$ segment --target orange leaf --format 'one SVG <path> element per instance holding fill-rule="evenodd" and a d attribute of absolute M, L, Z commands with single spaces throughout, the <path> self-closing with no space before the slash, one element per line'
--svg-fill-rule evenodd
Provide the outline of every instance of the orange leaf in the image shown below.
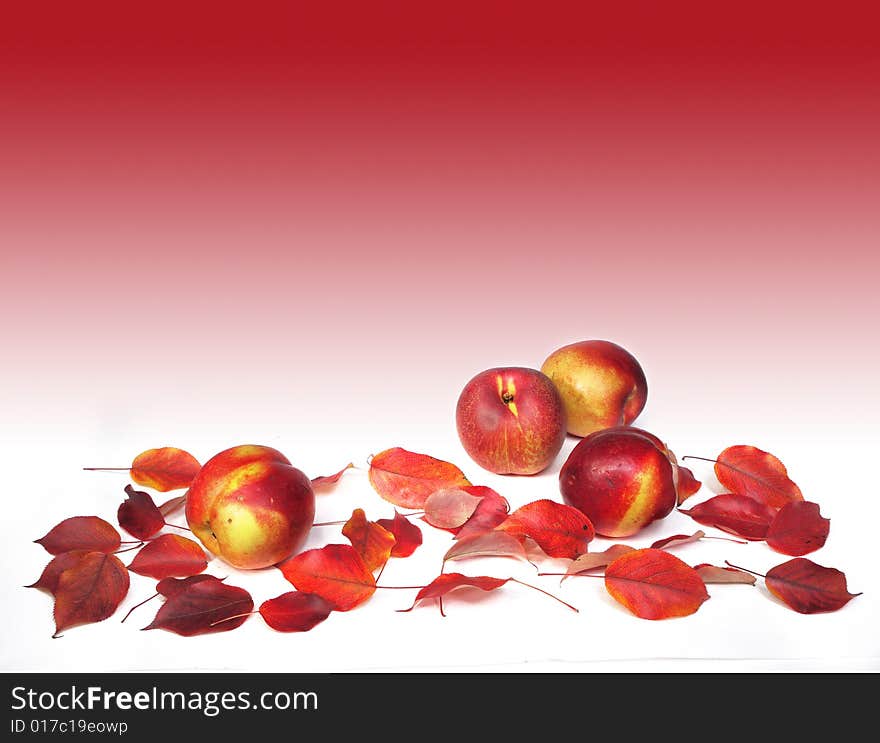
<path fill-rule="evenodd" d="M 306 593 L 316 594 L 332 604 L 337 611 L 349 611 L 370 598 L 376 589 L 374 576 L 356 550 L 349 545 L 331 544 L 322 548 L 305 551 L 282 563 L 279 568 L 286 579 L 297 589 Z"/>
<path fill-rule="evenodd" d="M 770 525 L 766 537 L 767 544 L 777 552 L 794 556 L 801 556 L 819 549 L 824 545 L 830 530 L 830 520 L 821 517 L 819 504 L 805 501 L 794 501 L 782 507 Z"/>
<path fill-rule="evenodd" d="M 738 445 L 727 448 L 719 454 L 715 464 L 715 473 L 720 483 L 731 492 L 750 497 L 773 508 L 778 509 L 790 502 L 803 500 L 803 496 L 799 488 L 788 476 L 787 470 L 781 461 L 773 455 L 753 446 Z"/>
<path fill-rule="evenodd" d="M 372 572 L 385 565 L 392 553 L 395 542 L 395 536 L 382 526 L 366 519 L 365 512 L 359 508 L 354 510 L 351 517 L 343 527 L 342 534 L 347 538 L 363 560 L 368 570 Z"/>
<path fill-rule="evenodd" d="M 58 578 L 55 594 L 54 616 L 56 627 L 56 635 L 68 628 L 78 625 L 102 621 L 112 615 L 128 592 L 130 582 L 128 573 L 121 561 L 116 556 L 96 551 L 87 553 L 71 567 L 63 571 Z"/>
<path fill-rule="evenodd" d="M 409 521 L 406 517 L 395 510 L 395 515 L 393 519 L 380 519 L 375 522 L 395 536 L 395 542 L 390 556 L 402 558 L 410 556 L 422 543 L 422 533 L 418 526 Z"/>
<path fill-rule="evenodd" d="M 425 521 L 436 528 L 445 529 L 457 529 L 463 526 L 474 513 L 482 498 L 472 495 L 460 488 L 444 488 L 434 492 L 428 496 L 424 503 Z"/>
<path fill-rule="evenodd" d="M 204 571 L 207 566 L 206 555 L 201 546 L 192 540 L 178 535 L 164 534 L 150 542 L 140 550 L 128 568 L 133 572 L 160 580 L 170 577 L 188 577 Z"/>
<path fill-rule="evenodd" d="M 603 552 L 589 553 L 585 553 L 581 555 L 570 564 L 563 579 L 570 576 L 588 572 L 594 570 L 605 567 L 621 556 L 634 551 L 634 548 L 623 544 L 614 544 Z"/>
<path fill-rule="evenodd" d="M 41 545 L 51 554 L 56 555 L 73 550 L 96 551 L 110 553 L 119 549 L 121 541 L 119 533 L 110 523 L 96 516 L 78 516 L 66 519 L 55 526 L 44 536 L 34 542 Z"/>
<path fill-rule="evenodd" d="M 522 543 L 516 537 L 501 531 L 494 530 L 457 540 L 444 556 L 444 561 L 478 557 L 510 557 L 519 558 L 528 561 L 528 557 Z"/>
<path fill-rule="evenodd" d="M 457 466 L 424 454 L 413 453 L 398 447 L 385 450 L 374 456 L 370 462 L 369 479 L 374 488 L 383 498 L 400 507 L 413 508 L 422 508 L 428 495 L 442 488 L 467 486 L 471 484 Z"/>
<path fill-rule="evenodd" d="M 144 451 L 133 460 L 130 473 L 132 479 L 135 483 L 162 492 L 189 487 L 201 467 L 199 463 L 192 455 L 185 451 L 174 447 L 163 447 Z"/>
<path fill-rule="evenodd" d="M 532 538 L 546 555 L 552 557 L 573 559 L 587 551 L 587 545 L 596 535 L 591 521 L 578 509 L 547 499 L 542 499 L 522 506 L 507 517 L 497 528 L 514 536 Z"/>
<path fill-rule="evenodd" d="M 610 595 L 638 617 L 653 620 L 684 616 L 694 613 L 709 597 L 702 579 L 694 569 L 673 555 L 662 550 L 648 548 L 635 550 L 618 558 L 608 566 L 605 572 L 605 585 Z"/>

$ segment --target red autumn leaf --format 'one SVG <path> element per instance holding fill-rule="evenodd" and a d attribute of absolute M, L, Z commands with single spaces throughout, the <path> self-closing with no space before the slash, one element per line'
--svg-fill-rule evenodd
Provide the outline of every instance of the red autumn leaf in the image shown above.
<path fill-rule="evenodd" d="M 791 608 L 799 613 L 810 614 L 837 611 L 860 593 L 853 594 L 848 591 L 845 574 L 837 569 L 821 566 L 805 558 L 798 557 L 774 567 L 765 575 L 765 582 L 769 591 Z"/>
<path fill-rule="evenodd" d="M 424 520 L 432 526 L 442 529 L 457 529 L 463 526 L 473 514 L 482 498 L 472 495 L 461 488 L 444 488 L 434 492 L 426 498 L 424 505 Z"/>
<path fill-rule="evenodd" d="M 169 577 L 188 577 L 204 571 L 207 566 L 206 555 L 201 546 L 192 540 L 178 535 L 168 534 L 160 536 L 143 547 L 134 558 L 128 569 L 136 573 L 159 580 Z"/>
<path fill-rule="evenodd" d="M 110 523 L 96 516 L 78 516 L 66 519 L 55 526 L 44 536 L 34 542 L 42 545 L 49 553 L 55 555 L 74 550 L 81 550 L 111 553 L 119 549 L 121 541 L 119 533 Z"/>
<path fill-rule="evenodd" d="M 487 592 L 501 587 L 512 579 L 502 579 L 486 576 L 466 576 L 459 573 L 446 573 L 439 576 L 426 586 L 420 589 L 412 605 L 407 609 L 397 610 L 403 612 L 411 612 L 420 601 L 430 598 L 441 598 L 452 591 L 466 587 L 472 587 Z"/>
<path fill-rule="evenodd" d="M 528 561 L 528 557 L 521 541 L 515 537 L 502 531 L 492 530 L 456 541 L 443 557 L 444 561 L 478 557 L 510 557 L 519 558 Z"/>
<path fill-rule="evenodd" d="M 277 631 L 286 632 L 304 632 L 309 630 L 326 619 L 333 610 L 333 605 L 318 595 L 306 593 L 299 591 L 291 591 L 263 602 L 259 607 L 259 611 L 268 625 Z"/>
<path fill-rule="evenodd" d="M 705 584 L 745 584 L 754 585 L 756 581 L 755 577 L 747 572 L 736 568 L 716 566 L 706 563 L 702 563 L 694 566 L 694 568 L 703 580 Z"/>
<path fill-rule="evenodd" d="M 830 528 L 830 520 L 821 516 L 819 504 L 805 501 L 796 501 L 783 506 L 771 523 L 766 536 L 767 544 L 777 552 L 793 556 L 801 556 L 819 549 L 825 544 Z"/>
<path fill-rule="evenodd" d="M 125 597 L 130 585 L 129 575 L 123 564 L 116 556 L 99 551 L 90 551 L 59 575 L 54 593 L 55 597 L 54 615 L 57 635 L 65 629 L 82 624 L 98 622 L 111 616 Z"/>
<path fill-rule="evenodd" d="M 656 541 L 649 546 L 653 549 L 663 549 L 691 543 L 698 541 L 707 535 L 701 529 L 690 535 L 675 535 Z"/>
<path fill-rule="evenodd" d="M 615 559 L 605 570 L 605 586 L 611 596 L 638 617 L 653 620 L 685 616 L 695 613 L 709 596 L 702 579 L 694 569 L 673 555 L 662 550 L 648 548 L 635 550 Z"/>
<path fill-rule="evenodd" d="M 186 494 L 174 497 L 164 502 L 159 506 L 159 510 L 163 517 L 166 518 L 175 511 L 185 506 L 187 497 Z"/>
<path fill-rule="evenodd" d="M 773 508 L 778 509 L 790 502 L 804 500 L 799 487 L 788 476 L 787 470 L 781 461 L 773 455 L 753 446 L 737 445 L 727 448 L 719 454 L 714 467 L 716 475 L 720 483 L 731 492 L 750 497 Z"/>
<path fill-rule="evenodd" d="M 285 578 L 300 591 L 316 594 L 328 601 L 337 611 L 349 611 L 369 599 L 377 588 L 373 574 L 355 549 L 349 545 L 339 544 L 330 544 L 322 548 L 305 551 L 282 563 L 279 567 Z"/>
<path fill-rule="evenodd" d="M 133 461 L 130 472 L 131 479 L 137 484 L 163 492 L 189 487 L 201 467 L 199 463 L 192 455 L 185 451 L 174 447 L 163 447 L 147 450 L 138 455 Z"/>
<path fill-rule="evenodd" d="M 770 525 L 776 515 L 776 511 L 771 507 L 750 497 L 731 493 L 718 495 L 694 506 L 689 510 L 680 509 L 680 513 L 686 514 L 701 524 L 714 527 L 748 540 L 759 541 L 765 539 Z"/>
<path fill-rule="evenodd" d="M 129 485 L 124 488 L 128 498 L 118 507 L 117 516 L 120 526 L 139 540 L 147 540 L 163 528 L 165 522 L 164 517 L 150 495 L 143 491 L 138 491 Z"/>
<path fill-rule="evenodd" d="M 329 476 L 321 476 L 313 478 L 311 480 L 312 487 L 316 489 L 319 488 L 332 486 L 338 482 L 346 471 L 354 467 L 354 463 L 349 463 L 339 471 Z"/>
<path fill-rule="evenodd" d="M 228 585 L 218 579 L 188 583 L 183 589 L 172 593 L 157 613 L 152 623 L 143 629 L 164 629 L 183 636 L 191 636 L 233 630 L 242 624 L 253 610 L 254 606 L 252 598 L 247 591 L 239 587 Z"/>
<path fill-rule="evenodd" d="M 510 510 L 509 502 L 494 490 L 486 486 L 469 486 L 461 488 L 465 493 L 481 498 L 475 510 L 465 524 L 459 528 L 450 530 L 455 534 L 455 539 L 463 539 L 493 529 L 505 520 Z"/>
<path fill-rule="evenodd" d="M 634 548 L 623 544 L 613 544 L 603 552 L 589 553 L 585 553 L 581 555 L 570 564 L 563 579 L 570 576 L 588 572 L 605 567 L 621 556 L 634 551 Z"/>
<path fill-rule="evenodd" d="M 410 556 L 422 542 L 422 533 L 418 526 L 409 521 L 406 517 L 395 510 L 395 515 L 393 519 L 380 519 L 375 522 L 391 533 L 395 538 L 395 542 L 391 552 L 392 557 L 404 558 Z"/>
<path fill-rule="evenodd" d="M 415 453 L 396 447 L 381 452 L 370 459 L 369 480 L 381 497 L 400 507 L 413 508 L 422 508 L 427 497 L 432 493 L 442 488 L 467 486 L 471 484 L 457 466 L 424 454 Z"/>
<path fill-rule="evenodd" d="M 363 560 L 368 570 L 372 572 L 385 565 L 391 554 L 396 540 L 393 534 L 377 523 L 368 521 L 363 510 L 358 508 L 354 510 L 351 517 L 343 527 L 342 534 L 347 538 Z"/>
<path fill-rule="evenodd" d="M 36 588 L 54 594 L 57 588 L 59 578 L 63 572 L 79 563 L 86 555 L 91 553 L 86 550 L 73 550 L 54 557 L 46 566 L 36 582 L 27 586 L 29 588 Z"/>
<path fill-rule="evenodd" d="M 497 528 L 516 537 L 528 537 L 534 540 L 546 555 L 552 557 L 573 559 L 587 551 L 587 545 L 596 535 L 591 521 L 579 509 L 547 499 L 542 499 L 522 506 L 509 515 Z"/>
<path fill-rule="evenodd" d="M 692 472 L 689 468 L 678 465 L 677 500 L 678 505 L 681 505 L 685 500 L 698 492 L 702 488 L 702 483 L 696 479 Z"/>
<path fill-rule="evenodd" d="M 208 581 L 221 581 L 223 580 L 207 574 L 197 574 L 192 576 L 181 578 L 170 577 L 161 579 L 157 584 L 156 592 L 167 598 L 172 596 L 185 590 L 190 586 L 196 583 Z"/>

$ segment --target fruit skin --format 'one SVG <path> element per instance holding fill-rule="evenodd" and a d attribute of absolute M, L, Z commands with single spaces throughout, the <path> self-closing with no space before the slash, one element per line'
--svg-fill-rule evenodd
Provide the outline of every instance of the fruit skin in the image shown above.
<path fill-rule="evenodd" d="M 486 370 L 476 375 L 466 384 L 459 397 L 456 408 L 456 425 L 460 441 L 470 457 L 483 468 L 498 474 L 532 475 L 546 469 L 560 451 L 566 436 L 566 422 L 564 405 L 556 388 L 548 377 L 536 369 L 521 367 L 499 367 Z"/>
<path fill-rule="evenodd" d="M 542 365 L 541 371 L 553 380 L 559 391 L 565 406 L 568 422 L 568 432 L 576 436 L 584 437 L 597 430 L 633 422 L 644 408 L 647 398 L 647 381 L 642 367 L 633 355 L 617 344 L 603 340 L 585 340 L 561 347 L 549 355 Z"/>
<path fill-rule="evenodd" d="M 631 427 L 615 427 L 598 431 L 582 439 L 572 451 L 560 471 L 560 490 L 564 502 L 582 511 L 593 523 L 597 534 L 605 537 L 618 538 L 633 536 L 651 523 L 668 515 L 677 504 L 676 467 L 671 454 L 655 435 Z"/>
<path fill-rule="evenodd" d="M 314 521 L 315 499 L 309 478 L 278 451 L 270 447 L 255 445 L 239 445 L 218 453 L 202 466 L 187 492 L 186 517 L 190 528 L 208 550 L 236 568 L 257 569 L 276 564 L 292 554 L 301 547 Z"/>

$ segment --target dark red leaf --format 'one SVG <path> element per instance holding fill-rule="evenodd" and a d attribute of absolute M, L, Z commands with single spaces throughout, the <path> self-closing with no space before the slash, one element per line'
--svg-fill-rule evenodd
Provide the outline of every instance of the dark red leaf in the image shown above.
<path fill-rule="evenodd" d="M 481 501 L 480 497 L 472 495 L 461 488 L 443 488 L 430 494 L 424 502 L 424 521 L 437 528 L 444 529 L 458 529 L 464 525 L 472 515 Z"/>
<path fill-rule="evenodd" d="M 422 533 L 418 526 L 409 521 L 405 516 L 396 511 L 393 519 L 380 519 L 375 522 L 395 536 L 395 542 L 391 552 L 391 557 L 409 557 L 422 543 Z"/>
<path fill-rule="evenodd" d="M 316 477 L 311 479 L 311 484 L 314 489 L 328 487 L 332 486 L 338 482 L 346 471 L 354 467 L 354 463 L 350 463 L 333 475 Z"/>
<path fill-rule="evenodd" d="M 188 583 L 183 590 L 172 593 L 157 613 L 152 623 L 143 629 L 164 629 L 183 636 L 189 636 L 233 630 L 243 623 L 254 608 L 253 600 L 247 591 L 216 579 Z"/>
<path fill-rule="evenodd" d="M 49 553 L 55 555 L 74 550 L 82 550 L 109 553 L 115 552 L 120 547 L 121 539 L 116 529 L 108 522 L 96 516 L 79 516 L 66 519 L 55 526 L 44 536 L 34 542 L 42 545 Z"/>
<path fill-rule="evenodd" d="M 441 598 L 454 590 L 466 587 L 472 587 L 488 592 L 501 587 L 512 579 L 502 579 L 486 576 L 471 577 L 456 573 L 446 573 L 439 576 L 426 586 L 420 589 L 412 605 L 407 609 L 397 611 L 410 612 L 420 601 L 430 598 Z"/>
<path fill-rule="evenodd" d="M 204 571 L 207 566 L 206 555 L 201 546 L 192 540 L 178 535 L 168 534 L 160 536 L 142 548 L 129 566 L 130 571 L 159 580 L 169 577 L 188 577 Z"/>
<path fill-rule="evenodd" d="M 175 447 L 163 447 L 144 451 L 135 458 L 131 467 L 130 474 L 133 481 L 138 484 L 162 492 L 178 489 L 188 488 L 191 483 L 201 468 L 199 463 L 190 453 Z"/>
<path fill-rule="evenodd" d="M 765 582 L 768 590 L 792 609 L 800 613 L 808 614 L 830 612 L 840 609 L 859 593 L 853 594 L 848 591 L 845 574 L 837 569 L 821 566 L 805 558 L 797 557 L 773 568 L 765 575 Z"/>
<path fill-rule="evenodd" d="M 663 549 L 692 543 L 698 541 L 707 535 L 701 529 L 690 535 L 674 535 L 654 542 L 651 546 L 652 549 Z"/>
<path fill-rule="evenodd" d="M 715 464 L 715 473 L 720 483 L 731 492 L 750 497 L 773 508 L 778 509 L 790 502 L 804 500 L 799 487 L 788 476 L 786 468 L 780 460 L 773 455 L 753 446 L 737 445 L 727 448 L 719 454 Z"/>
<path fill-rule="evenodd" d="M 302 592 L 317 594 L 329 602 L 337 611 L 347 611 L 354 608 L 370 598 L 377 588 L 373 574 L 355 549 L 349 545 L 331 544 L 319 549 L 305 551 L 282 563 L 279 568 L 287 580 Z"/>
<path fill-rule="evenodd" d="M 123 564 L 115 555 L 92 550 L 59 575 L 54 593 L 55 597 L 54 615 L 57 634 L 68 628 L 82 624 L 98 622 L 111 616 L 125 597 L 130 585 L 129 575 Z"/>
<path fill-rule="evenodd" d="M 677 502 L 680 505 L 688 498 L 697 493 L 702 488 L 702 483 L 696 479 L 692 471 L 688 468 L 677 464 L 678 477 L 676 489 L 677 491 Z"/>
<path fill-rule="evenodd" d="M 767 544 L 777 552 L 793 556 L 801 556 L 819 549 L 825 544 L 830 528 L 830 520 L 821 516 L 819 504 L 805 501 L 794 501 L 782 507 L 770 525 L 766 536 Z"/>
<path fill-rule="evenodd" d="M 596 535 L 591 521 L 579 509 L 547 499 L 542 499 L 522 506 L 509 515 L 497 528 L 516 537 L 528 537 L 534 540 L 546 555 L 552 557 L 573 559 L 587 551 L 587 545 Z"/>
<path fill-rule="evenodd" d="M 607 567 L 605 573 L 605 586 L 611 596 L 639 618 L 654 620 L 685 616 L 695 613 L 709 596 L 702 579 L 696 571 L 678 558 L 665 551 L 650 548 L 631 551 L 618 558 Z"/>
<path fill-rule="evenodd" d="M 259 606 L 259 611 L 268 625 L 277 631 L 286 632 L 304 632 L 309 630 L 326 619 L 333 610 L 333 605 L 318 595 L 306 593 L 299 591 L 291 591 L 264 602 Z"/>
<path fill-rule="evenodd" d="M 680 509 L 680 513 L 686 514 L 701 524 L 714 527 L 749 540 L 758 541 L 765 539 L 770 525 L 776 515 L 776 510 L 766 504 L 744 495 L 730 494 L 721 494 L 696 505 L 689 510 Z"/>
<path fill-rule="evenodd" d="M 457 540 L 444 556 L 444 561 L 478 557 L 510 557 L 519 558 L 528 561 L 528 557 L 522 542 L 514 536 L 501 531 L 495 530 L 481 533 L 463 539 Z"/>
<path fill-rule="evenodd" d="M 73 550 L 56 556 L 49 562 L 36 582 L 25 587 L 32 588 L 36 588 L 54 594 L 57 588 L 59 578 L 64 571 L 78 564 L 90 552 L 85 550 Z"/>
<path fill-rule="evenodd" d="M 163 596 L 168 598 L 187 589 L 190 586 L 196 583 L 208 581 L 221 581 L 223 580 L 207 574 L 198 574 L 189 577 L 181 578 L 170 577 L 161 579 L 157 584 L 156 591 Z"/>
<path fill-rule="evenodd" d="M 706 584 L 745 584 L 754 585 L 756 581 L 755 577 L 747 572 L 736 568 L 715 566 L 710 564 L 703 563 L 694 566 L 694 568 Z"/>
<path fill-rule="evenodd" d="M 380 452 L 370 460 L 369 479 L 374 488 L 383 498 L 400 507 L 413 508 L 422 508 L 427 497 L 432 493 L 442 488 L 467 486 L 471 484 L 457 466 L 424 454 L 415 453 L 396 447 Z"/>
<path fill-rule="evenodd" d="M 486 486 L 472 486 L 461 487 L 464 492 L 481 498 L 475 510 L 465 524 L 459 528 L 450 530 L 455 534 L 455 539 L 464 539 L 495 528 L 505 520 L 510 510 L 509 502 L 494 490 Z"/>
<path fill-rule="evenodd" d="M 581 555 L 570 564 L 563 579 L 569 576 L 588 572 L 605 567 L 621 556 L 634 551 L 634 548 L 624 544 L 613 544 L 603 552 L 589 553 L 585 553 Z"/>
<path fill-rule="evenodd" d="M 150 495 L 143 491 L 138 491 L 129 485 L 124 488 L 128 498 L 118 507 L 117 516 L 120 526 L 139 540 L 147 540 L 161 530 L 164 525 L 164 517 Z"/>
<path fill-rule="evenodd" d="M 377 523 L 368 521 L 363 510 L 358 508 L 354 510 L 350 519 L 343 527 L 342 532 L 362 558 L 369 571 L 374 571 L 384 566 L 391 555 L 396 540 L 393 534 Z"/>

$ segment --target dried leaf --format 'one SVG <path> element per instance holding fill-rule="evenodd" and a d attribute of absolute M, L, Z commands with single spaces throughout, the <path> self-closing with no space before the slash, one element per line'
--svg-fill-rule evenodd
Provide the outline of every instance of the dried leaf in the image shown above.
<path fill-rule="evenodd" d="M 687 515 L 703 525 L 711 526 L 736 535 L 748 540 L 759 541 L 765 539 L 770 525 L 776 515 L 776 511 L 764 503 L 744 495 L 732 494 L 721 494 L 696 505 L 689 510 L 680 509 L 680 513 Z"/>
<path fill-rule="evenodd" d="M 750 497 L 773 508 L 778 509 L 790 502 L 804 500 L 799 487 L 788 476 L 786 468 L 780 460 L 773 455 L 753 446 L 737 445 L 727 448 L 719 454 L 715 466 L 715 473 L 720 483 L 731 492 Z"/>
<path fill-rule="evenodd" d="M 363 510 L 358 508 L 354 510 L 351 517 L 343 527 L 342 534 L 347 538 L 363 560 L 368 570 L 372 572 L 384 566 L 391 554 L 396 540 L 393 534 L 377 523 L 368 521 Z"/>
<path fill-rule="evenodd" d="M 196 583 L 208 581 L 223 581 L 217 577 L 203 573 L 183 578 L 170 577 L 161 579 L 157 584 L 156 591 L 163 596 L 168 598 L 187 589 L 190 586 Z"/>
<path fill-rule="evenodd" d="M 143 491 L 138 491 L 129 485 L 124 488 L 128 498 L 118 507 L 117 516 L 120 526 L 139 540 L 146 540 L 150 538 L 163 528 L 165 522 L 164 517 L 150 495 Z"/>
<path fill-rule="evenodd" d="M 603 552 L 589 553 L 585 553 L 581 555 L 570 564 L 563 579 L 570 576 L 588 572 L 605 567 L 621 556 L 634 551 L 634 548 L 623 544 L 613 544 Z"/>
<path fill-rule="evenodd" d="M 456 541 L 443 557 L 444 561 L 478 557 L 510 557 L 519 558 L 528 561 L 528 557 L 521 541 L 515 537 L 502 531 L 492 530 Z"/>
<path fill-rule="evenodd" d="M 693 473 L 689 468 L 677 465 L 678 472 L 677 491 L 677 502 L 679 506 L 690 497 L 698 492 L 702 488 L 702 483 L 696 479 Z"/>
<path fill-rule="evenodd" d="M 705 584 L 745 584 L 754 585 L 756 582 L 756 578 L 747 572 L 736 568 L 716 566 L 710 564 L 702 563 L 693 567 L 703 580 Z"/>
<path fill-rule="evenodd" d="M 425 521 L 436 528 L 445 529 L 457 529 L 463 526 L 473 514 L 482 498 L 470 494 L 461 488 L 444 488 L 434 492 L 428 496 L 424 503 Z"/>
<path fill-rule="evenodd" d="M 460 488 L 465 492 L 480 498 L 475 511 L 461 528 L 449 530 L 455 534 L 455 539 L 460 540 L 493 529 L 505 520 L 510 510 L 509 502 L 494 490 L 486 486 L 472 486 Z"/>
<path fill-rule="evenodd" d="M 684 545 L 698 541 L 707 535 L 701 529 L 690 535 L 674 535 L 654 542 L 651 546 L 652 549 L 664 549 L 672 547 Z"/>
<path fill-rule="evenodd" d="M 123 564 L 116 556 L 99 551 L 90 551 L 72 566 L 62 572 L 58 577 L 55 593 L 54 615 L 57 635 L 64 630 L 77 625 L 102 621 L 113 614 L 127 594 L 130 584 L 129 575 Z"/>
<path fill-rule="evenodd" d="M 54 594 L 57 589 L 58 581 L 62 573 L 66 570 L 78 564 L 86 555 L 91 553 L 86 550 L 73 550 L 56 556 L 50 561 L 44 569 L 36 582 L 24 587 L 35 588 Z"/>
<path fill-rule="evenodd" d="M 188 583 L 183 589 L 172 593 L 157 613 L 152 623 L 143 629 L 164 629 L 183 636 L 191 636 L 233 630 L 242 624 L 253 610 L 254 606 L 252 598 L 246 590 L 226 584 L 218 579 Z"/>
<path fill-rule="evenodd" d="M 178 535 L 168 534 L 160 536 L 143 547 L 134 558 L 128 569 L 136 573 L 159 580 L 170 577 L 188 577 L 204 571 L 207 566 L 206 555 L 201 546 L 192 540 Z"/>
<path fill-rule="evenodd" d="M 765 582 L 769 591 L 791 608 L 799 613 L 810 614 L 837 611 L 860 593 L 853 594 L 848 591 L 845 574 L 837 569 L 821 566 L 805 558 L 797 557 L 771 569 L 765 576 Z"/>
<path fill-rule="evenodd" d="M 166 518 L 172 513 L 185 506 L 186 504 L 187 495 L 185 493 L 184 495 L 173 497 L 159 505 L 159 510 L 163 517 Z"/>
<path fill-rule="evenodd" d="M 467 486 L 471 484 L 457 466 L 427 455 L 412 452 L 396 447 L 381 452 L 370 459 L 369 480 L 381 497 L 400 507 L 413 508 L 422 508 L 427 497 L 437 490 L 443 488 Z"/>
<path fill-rule="evenodd" d="M 174 447 L 163 447 L 144 451 L 133 460 L 130 473 L 132 480 L 137 484 L 163 492 L 179 489 L 188 488 L 202 466 L 192 455 L 185 451 Z"/>
<path fill-rule="evenodd" d="M 793 556 L 801 556 L 819 549 L 825 544 L 830 528 L 830 520 L 821 516 L 819 504 L 805 501 L 794 501 L 782 507 L 770 525 L 766 536 L 767 544 L 777 552 Z"/>
<path fill-rule="evenodd" d="M 304 632 L 309 630 L 326 619 L 333 610 L 333 605 L 318 595 L 306 593 L 299 591 L 291 591 L 263 602 L 259 607 L 259 611 L 268 625 L 277 631 L 286 632 Z"/>
<path fill-rule="evenodd" d="M 329 602 L 337 611 L 349 611 L 370 598 L 376 589 L 374 576 L 356 550 L 349 545 L 331 544 L 322 548 L 305 551 L 282 563 L 279 567 L 285 578 L 300 591 L 317 594 Z"/>
<path fill-rule="evenodd" d="M 430 598 L 441 598 L 454 590 L 466 587 L 472 587 L 487 592 L 501 587 L 512 579 L 502 579 L 486 576 L 471 577 L 456 573 L 446 573 L 439 576 L 426 586 L 420 589 L 412 605 L 408 609 L 398 610 L 402 612 L 411 612 L 420 601 Z"/>
<path fill-rule="evenodd" d="M 552 557 L 573 559 L 587 551 L 587 545 L 596 535 L 591 521 L 579 509 L 547 499 L 542 499 L 522 506 L 509 515 L 497 528 L 515 537 L 528 537 L 534 540 L 546 555 Z"/>
<path fill-rule="evenodd" d="M 321 476 L 311 479 L 312 488 L 314 489 L 329 487 L 337 483 L 348 469 L 354 468 L 354 463 L 349 463 L 339 471 L 329 476 Z"/>
<path fill-rule="evenodd" d="M 44 536 L 34 542 L 42 545 L 50 554 L 57 555 L 74 550 L 82 550 L 109 553 L 115 552 L 120 547 L 121 539 L 116 529 L 108 522 L 96 516 L 79 516 L 66 519 L 55 526 Z"/>
<path fill-rule="evenodd" d="M 649 548 L 635 550 L 618 558 L 608 566 L 605 572 L 605 583 L 608 593 L 637 617 L 653 620 L 685 616 L 695 613 L 709 596 L 702 579 L 696 571 L 678 558 L 665 551 Z"/>
<path fill-rule="evenodd" d="M 422 533 L 418 526 L 409 521 L 406 517 L 395 510 L 395 515 L 393 519 L 380 519 L 375 522 L 395 536 L 395 542 L 391 552 L 392 557 L 404 558 L 410 556 L 422 542 Z"/>

